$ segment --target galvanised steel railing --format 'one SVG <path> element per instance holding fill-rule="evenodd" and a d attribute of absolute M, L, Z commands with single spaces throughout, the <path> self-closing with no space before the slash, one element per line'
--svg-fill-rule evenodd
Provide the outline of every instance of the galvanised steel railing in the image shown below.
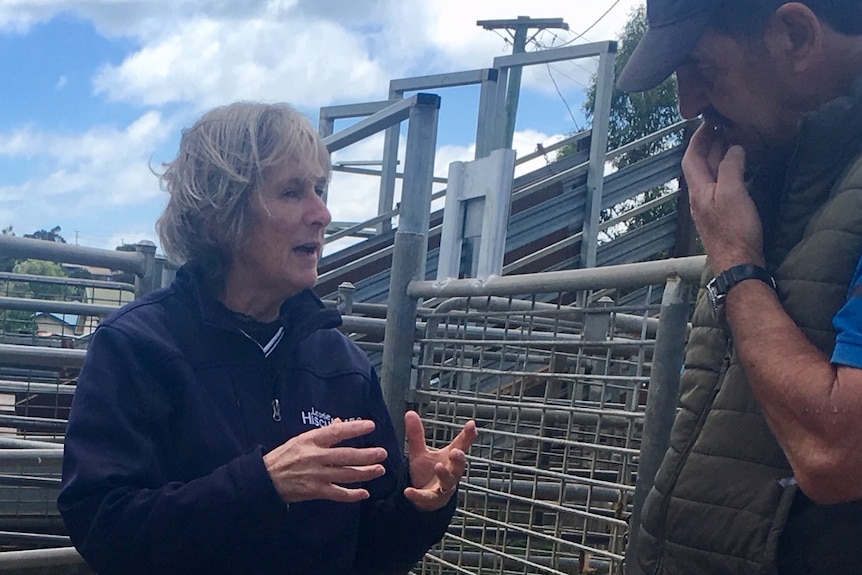
<path fill-rule="evenodd" d="M 700 278 L 705 259 L 696 257 L 594 269 L 438 282 L 411 281 L 407 293 L 416 299 L 451 297 L 426 316 L 418 355 L 389 357 L 394 366 L 407 366 L 399 373 L 389 373 L 390 381 L 411 381 L 410 364 L 416 365 L 412 386 L 386 390 L 390 408 L 405 403 L 420 410 L 428 437 L 436 446 L 445 445 L 470 418 L 477 421 L 481 433 L 468 457 L 469 466 L 462 483 L 458 512 L 441 544 L 426 555 L 421 573 L 550 574 L 593 572 L 621 575 L 630 538 L 629 523 L 637 520 L 641 504 L 665 450 L 676 407 L 680 370 L 687 329 L 689 287 Z M 661 305 L 655 304 L 654 290 L 663 293 Z M 386 333 L 386 346 L 399 335 Z M 390 316 L 401 312 L 391 307 Z"/>

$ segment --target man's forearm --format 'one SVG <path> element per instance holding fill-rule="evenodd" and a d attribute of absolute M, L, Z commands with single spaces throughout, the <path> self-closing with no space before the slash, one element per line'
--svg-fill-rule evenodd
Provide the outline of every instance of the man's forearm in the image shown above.
<path fill-rule="evenodd" d="M 734 337 L 736 349 L 753 391 L 772 430 L 786 454 L 800 485 L 809 497 L 825 504 L 862 498 L 862 482 L 848 479 L 862 474 L 862 458 L 858 450 L 862 417 L 862 380 L 857 369 L 842 368 L 837 372 L 828 357 L 813 345 L 785 312 L 773 290 L 760 281 L 745 281 L 736 286 L 727 297 L 727 318 Z"/>

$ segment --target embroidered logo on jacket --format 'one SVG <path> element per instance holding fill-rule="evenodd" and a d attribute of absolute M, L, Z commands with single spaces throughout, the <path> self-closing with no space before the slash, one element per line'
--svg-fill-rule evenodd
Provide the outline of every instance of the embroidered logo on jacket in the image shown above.
<path fill-rule="evenodd" d="M 335 418 L 330 414 L 317 410 L 312 406 L 309 411 L 301 411 L 301 416 L 303 424 L 318 427 L 322 427 L 330 425 Z M 352 421 L 362 419 L 359 417 L 354 417 L 350 418 L 342 418 L 342 421 Z"/>

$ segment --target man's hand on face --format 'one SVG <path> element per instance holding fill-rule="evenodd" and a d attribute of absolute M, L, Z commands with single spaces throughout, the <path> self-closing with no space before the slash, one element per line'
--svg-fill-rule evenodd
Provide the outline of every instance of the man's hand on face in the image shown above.
<path fill-rule="evenodd" d="M 745 153 L 740 146 L 729 147 L 720 133 L 709 124 L 702 124 L 692 138 L 683 160 L 682 165 L 689 191 L 692 217 L 704 244 L 713 272 L 719 273 L 737 264 L 749 263 L 763 266 L 762 241 L 762 226 L 755 206 L 748 193 L 744 183 Z"/>
<path fill-rule="evenodd" d="M 475 422 L 469 421 L 454 440 L 447 446 L 438 450 L 430 450 L 425 443 L 424 428 L 418 413 L 409 410 L 405 415 L 405 429 L 408 442 L 410 473 L 413 486 L 405 488 L 404 495 L 421 511 L 433 511 L 443 508 L 455 492 L 458 483 L 466 468 L 466 453 L 478 435 Z"/>
<path fill-rule="evenodd" d="M 346 488 L 342 484 L 367 482 L 383 475 L 386 471 L 382 463 L 387 457 L 386 449 L 380 447 L 358 448 L 337 446 L 343 441 L 371 433 L 376 426 L 372 420 L 360 420 L 344 422 L 337 418 L 332 424 L 300 434 L 264 455 L 264 463 L 278 493 L 285 502 L 290 503 L 315 499 L 323 499 L 342 502 L 357 502 L 369 497 L 368 490 L 361 488 Z"/>

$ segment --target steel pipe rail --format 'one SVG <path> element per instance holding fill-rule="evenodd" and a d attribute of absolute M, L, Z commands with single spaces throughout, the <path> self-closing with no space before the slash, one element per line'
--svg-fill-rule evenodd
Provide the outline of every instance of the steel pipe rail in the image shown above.
<path fill-rule="evenodd" d="M 0 552 L 0 572 L 26 568 L 51 567 L 81 564 L 85 562 L 77 551 L 71 547 Z"/>
<path fill-rule="evenodd" d="M 71 263 L 96 266 L 132 272 L 141 275 L 145 273 L 146 259 L 143 253 L 100 249 L 14 236 L 0 235 L 0 252 L 7 256 L 21 258 L 31 258 L 64 263 Z"/>
<path fill-rule="evenodd" d="M 462 482 L 465 489 L 476 487 L 499 493 L 504 497 L 510 494 L 538 501 L 570 502 L 579 501 L 585 501 L 589 498 L 595 501 L 610 503 L 618 502 L 624 490 L 605 487 L 596 487 L 577 483 L 577 478 L 573 478 L 563 489 L 560 482 L 478 478 L 472 477 Z"/>
<path fill-rule="evenodd" d="M 37 346 L 30 346 L 7 344 L 0 344 L 0 365 L 20 365 L 57 368 L 80 368 L 83 364 L 86 354 L 86 350 L 80 350 L 60 348 L 52 348 Z"/>
<path fill-rule="evenodd" d="M 63 454 L 63 449 L 32 449 L 26 448 L 24 449 L 0 449 L 0 462 L 5 463 L 25 463 L 30 464 L 35 462 L 39 463 L 58 462 L 62 460 Z"/>
<path fill-rule="evenodd" d="M 504 296 L 515 293 L 522 294 L 559 291 L 563 292 L 606 288 L 610 286 L 624 288 L 663 284 L 671 276 L 678 276 L 687 281 L 697 281 L 701 276 L 706 260 L 705 256 L 690 256 L 690 257 L 602 267 L 530 274 L 519 276 L 493 276 L 484 280 L 478 279 L 464 279 L 439 281 L 412 281 L 408 286 L 408 294 L 415 298 L 482 296 Z"/>
<path fill-rule="evenodd" d="M 323 138 L 323 143 L 331 153 L 347 147 L 397 123 L 408 119 L 411 109 L 418 105 L 428 105 L 432 100 L 439 106 L 438 96 L 430 94 L 420 93 L 392 104 L 344 130 L 327 137 Z"/>
<path fill-rule="evenodd" d="M 17 381 L 0 380 L 0 393 L 42 394 L 59 395 L 73 395 L 75 391 L 74 385 Z M 48 348 L 51 349 L 60 349 L 58 348 Z"/>
<path fill-rule="evenodd" d="M 104 317 L 117 310 L 119 306 L 85 303 L 73 301 L 63 301 L 0 296 L 0 309 L 23 311 L 78 315 Z"/>
<path fill-rule="evenodd" d="M 40 545 L 49 544 L 52 546 L 72 547 L 71 539 L 67 536 L 36 533 L 17 532 L 7 531 L 0 531 L 0 541 L 16 543 L 23 543 Z"/>
<path fill-rule="evenodd" d="M 63 443 L 52 443 L 48 441 L 41 441 L 15 438 L 11 437 L 4 437 L 0 436 L 0 450 L 9 448 L 18 449 L 55 449 L 63 451 Z"/>
<path fill-rule="evenodd" d="M 103 288 L 124 291 L 134 292 L 135 286 L 128 283 L 99 280 L 93 280 L 77 278 L 65 277 L 44 276 L 29 274 L 21 274 L 6 272 L 0 272 L 0 280 L 6 280 L 16 282 L 36 282 L 44 284 L 55 284 L 84 287 Z"/>
<path fill-rule="evenodd" d="M 416 398 L 430 401 L 440 401 L 439 405 L 435 405 L 434 415 L 458 416 L 465 419 L 476 418 L 482 420 L 492 420 L 496 418 L 518 419 L 534 423 L 544 422 L 549 425 L 571 424 L 575 425 L 626 426 L 634 420 L 643 420 L 643 412 L 630 412 L 619 410 L 613 412 L 574 407 L 554 406 L 550 408 L 541 404 L 528 404 L 524 406 L 510 402 L 471 397 L 465 398 L 452 393 L 417 390 L 413 392 Z M 475 403 L 460 403 L 458 399 L 469 399 Z"/>

